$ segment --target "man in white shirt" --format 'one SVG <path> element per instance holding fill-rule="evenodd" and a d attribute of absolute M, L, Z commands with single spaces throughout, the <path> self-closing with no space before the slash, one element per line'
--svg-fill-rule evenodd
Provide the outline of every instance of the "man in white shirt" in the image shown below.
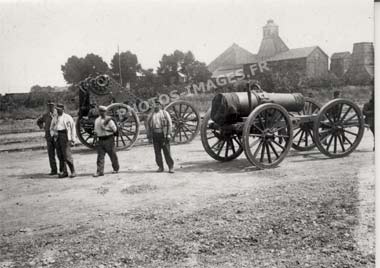
<path fill-rule="evenodd" d="M 106 152 L 110 158 L 112 165 L 113 169 L 113 173 L 118 173 L 119 169 L 119 164 L 114 143 L 114 135 L 117 131 L 117 127 L 115 123 L 111 117 L 106 116 L 106 106 L 99 106 L 99 117 L 95 121 L 94 130 L 97 140 L 97 172 L 92 176 L 97 177 L 104 175 L 104 160 Z"/>
<path fill-rule="evenodd" d="M 68 174 L 66 164 L 69 168 L 71 173 L 70 177 L 73 178 L 76 176 L 73 160 L 71 149 L 71 146 L 75 145 L 76 134 L 75 127 L 75 123 L 72 117 L 68 114 L 64 113 L 64 104 L 57 104 L 56 111 L 57 109 L 58 116 L 53 119 L 50 128 L 51 136 L 56 140 L 57 146 L 57 153 L 60 163 L 60 173 L 57 177 L 62 178 L 68 177 Z"/>
<path fill-rule="evenodd" d="M 172 129 L 172 121 L 170 116 L 168 112 L 161 109 L 161 104 L 157 100 L 154 105 L 153 113 L 148 117 L 148 123 L 150 130 L 152 134 L 154 148 L 156 163 L 159 167 L 157 172 L 163 172 L 164 168 L 161 150 L 163 151 L 166 162 L 169 168 L 169 173 L 174 173 L 174 162 L 171 155 L 170 148 L 170 140 Z"/>

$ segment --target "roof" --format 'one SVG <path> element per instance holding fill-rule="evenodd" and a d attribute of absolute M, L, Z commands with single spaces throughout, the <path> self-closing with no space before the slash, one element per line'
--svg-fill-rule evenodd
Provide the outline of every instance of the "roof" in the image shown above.
<path fill-rule="evenodd" d="M 351 53 L 347 51 L 343 52 L 339 52 L 332 54 L 331 59 L 331 60 L 335 59 L 339 59 L 347 57 L 350 57 L 351 55 Z"/>
<path fill-rule="evenodd" d="M 214 77 L 225 76 L 229 74 L 234 73 L 238 70 L 243 70 L 243 66 L 241 63 L 240 65 L 228 66 L 224 66 L 217 69 L 212 73 L 212 77 Z"/>
<path fill-rule="evenodd" d="M 327 57 L 327 54 L 317 46 L 311 46 L 313 47 L 308 47 L 291 49 L 287 51 L 280 53 L 266 60 L 269 61 L 277 61 L 293 59 L 304 58 L 308 57 L 315 49 L 320 49 Z"/>
<path fill-rule="evenodd" d="M 289 49 L 285 43 L 283 41 L 278 35 L 273 35 L 268 37 L 264 37 L 261 42 L 259 50 L 257 55 L 260 59 L 264 60 L 282 52 L 288 51 Z"/>
<path fill-rule="evenodd" d="M 244 64 L 248 63 L 257 62 L 257 55 L 253 54 L 247 50 L 234 43 L 227 49 L 208 65 L 208 67 L 209 71 L 213 72 L 220 67 L 225 66 L 231 66 Z"/>

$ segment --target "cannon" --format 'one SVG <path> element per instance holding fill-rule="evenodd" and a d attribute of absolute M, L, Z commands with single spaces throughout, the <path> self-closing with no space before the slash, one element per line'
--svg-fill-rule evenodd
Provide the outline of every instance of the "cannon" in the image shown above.
<path fill-rule="evenodd" d="M 140 132 L 142 119 L 146 119 L 148 112 L 140 112 L 137 105 L 141 100 L 138 96 L 134 95 L 131 91 L 123 87 L 116 81 L 111 76 L 103 74 L 93 78 L 89 77 L 79 83 L 79 111 L 76 126 L 78 138 L 82 144 L 89 148 L 95 148 L 96 140 L 94 133 L 94 124 L 95 120 L 98 115 L 97 106 L 102 105 L 107 106 L 107 113 L 117 125 L 118 130 L 115 136 L 115 145 L 117 149 L 127 149 L 132 147 L 136 142 Z M 171 116 L 173 123 L 173 133 L 171 138 L 173 142 L 181 144 L 191 142 L 199 132 L 200 128 L 200 115 L 193 105 L 185 101 L 177 100 L 170 103 L 164 108 Z"/>
<path fill-rule="evenodd" d="M 201 127 L 201 141 L 206 152 L 213 158 L 219 161 L 230 161 L 238 157 L 244 152 L 250 163 L 260 169 L 273 168 L 280 164 L 288 153 L 291 147 L 300 151 L 307 151 L 317 147 L 321 153 L 331 158 L 343 157 L 348 155 L 356 149 L 362 138 L 364 130 L 364 122 L 360 108 L 352 101 L 345 99 L 334 99 L 323 106 L 299 93 L 268 93 L 262 90 L 258 85 L 249 86 L 245 92 L 220 93 L 214 96 L 211 107 L 204 117 Z"/>

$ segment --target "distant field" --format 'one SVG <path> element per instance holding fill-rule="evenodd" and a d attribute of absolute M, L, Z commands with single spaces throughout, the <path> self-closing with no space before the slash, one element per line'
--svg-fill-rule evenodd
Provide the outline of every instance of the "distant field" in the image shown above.
<path fill-rule="evenodd" d="M 300 92 L 306 96 L 313 95 L 313 99 L 323 105 L 332 99 L 333 91 L 337 90 L 341 91 L 341 97 L 351 99 L 361 107 L 370 97 L 373 86 L 346 86 L 344 87 L 329 89 L 325 88 L 313 89 L 305 89 Z M 0 134 L 35 132 L 40 131 L 36 124 L 36 118 L 43 112 L 39 111 L 35 111 L 32 113 L 28 111 L 28 119 L 19 120 L 9 119 L 0 119 Z M 186 96 L 180 99 L 188 101 L 193 104 L 200 113 L 205 113 L 210 106 L 212 98 L 213 98 L 214 94 L 200 94 L 196 95 L 192 95 Z M 75 115 L 77 111 L 70 111 L 70 114 Z M 6 114 L 2 113 L 0 118 L 4 118 Z M 33 113 L 33 120 L 29 117 Z"/>

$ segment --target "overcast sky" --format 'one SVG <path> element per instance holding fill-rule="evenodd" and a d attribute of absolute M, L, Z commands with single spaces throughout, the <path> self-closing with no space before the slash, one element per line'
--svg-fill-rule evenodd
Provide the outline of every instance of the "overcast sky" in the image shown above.
<path fill-rule="evenodd" d="M 88 53 L 98 54 L 108 63 L 119 46 L 121 51 L 129 50 L 136 54 L 143 68 L 156 68 L 160 59 L 164 53 L 171 53 L 176 49 L 184 51 L 191 50 L 197 59 L 209 63 L 234 42 L 256 54 L 262 37 L 262 28 L 268 19 L 273 19 L 280 27 L 280 35 L 289 48 L 319 45 L 330 57 L 333 52 L 351 51 L 354 42 L 373 41 L 373 0 L 254 0 L 207 0 L 172 0 L 104 1 L 0 1 L 0 93 L 29 91 L 31 86 L 38 84 L 42 86 L 66 86 L 60 68 L 72 54 L 83 58 Z"/>

